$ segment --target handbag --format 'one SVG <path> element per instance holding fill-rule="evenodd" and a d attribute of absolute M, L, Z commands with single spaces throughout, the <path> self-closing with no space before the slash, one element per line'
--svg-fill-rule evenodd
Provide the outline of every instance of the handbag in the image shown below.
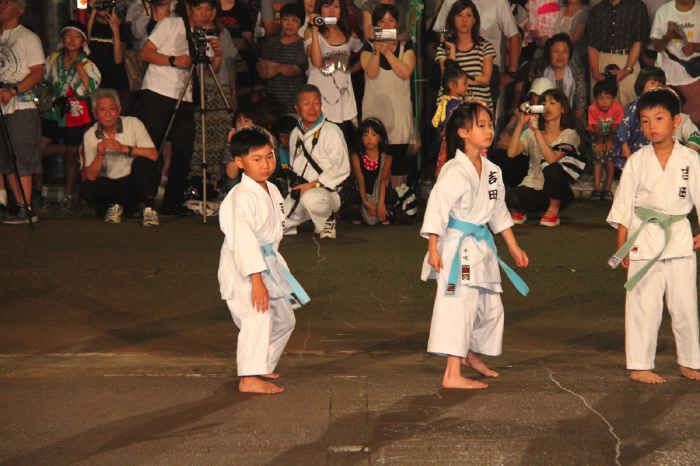
<path fill-rule="evenodd" d="M 695 78 L 700 77 L 700 56 L 692 58 L 689 60 L 683 60 L 669 52 L 668 50 L 665 50 L 666 53 L 671 60 L 675 61 L 681 65 L 691 77 Z"/>

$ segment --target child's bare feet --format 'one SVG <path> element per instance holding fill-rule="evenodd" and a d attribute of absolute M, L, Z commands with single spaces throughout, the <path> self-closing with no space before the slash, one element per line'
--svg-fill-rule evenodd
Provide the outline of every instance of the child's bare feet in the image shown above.
<path fill-rule="evenodd" d="M 469 351 L 466 358 L 462 358 L 461 363 L 463 366 L 468 367 L 476 371 L 485 377 L 489 377 L 494 378 L 499 376 L 498 372 L 489 369 L 477 355 L 475 352 Z"/>
<path fill-rule="evenodd" d="M 700 381 L 700 372 L 696 370 L 680 365 L 679 364 L 679 368 L 681 375 L 690 380 L 696 381 Z"/>
<path fill-rule="evenodd" d="M 266 379 L 278 379 L 281 377 L 280 374 L 276 373 L 272 373 L 263 375 L 260 376 Z"/>
<path fill-rule="evenodd" d="M 239 391 L 243 393 L 249 393 L 268 394 L 273 395 L 282 393 L 284 389 L 273 384 L 265 381 L 256 376 L 251 377 L 241 377 L 239 384 Z"/>
<path fill-rule="evenodd" d="M 445 376 L 442 382 L 442 387 L 448 389 L 482 389 L 489 388 L 487 384 L 463 377 L 464 376 L 453 376 L 449 377 Z"/>
<path fill-rule="evenodd" d="M 629 375 L 630 380 L 650 384 L 661 384 L 666 383 L 666 380 L 660 376 L 649 370 L 632 370 Z"/>

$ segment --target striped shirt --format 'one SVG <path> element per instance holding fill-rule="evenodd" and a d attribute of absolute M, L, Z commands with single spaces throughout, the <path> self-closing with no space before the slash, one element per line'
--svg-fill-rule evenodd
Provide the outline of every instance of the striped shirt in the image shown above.
<path fill-rule="evenodd" d="M 479 43 L 474 45 L 471 50 L 465 52 L 457 50 L 455 60 L 459 67 L 472 79 L 482 74 L 484 61 L 487 56 L 495 57 L 496 53 L 490 42 L 483 40 Z M 490 87 L 489 85 L 469 85 L 468 90 L 467 97 L 482 100 L 491 108 L 493 108 Z M 447 51 L 440 45 L 437 49 L 435 60 L 437 61 L 449 57 Z M 438 93 L 438 100 L 443 94 L 443 89 L 441 88 Z"/>
<path fill-rule="evenodd" d="M 285 76 L 279 74 L 266 80 L 266 87 L 267 91 L 276 101 L 280 105 L 282 113 L 295 113 L 296 94 L 301 87 L 306 81 L 305 71 L 308 63 L 308 59 L 304 49 L 304 43 L 301 39 L 291 44 L 282 44 L 280 40 L 280 36 L 273 36 L 265 40 L 263 44 L 261 58 L 273 61 L 280 64 L 289 65 L 294 65 L 300 68 L 301 73 L 295 76 Z"/>

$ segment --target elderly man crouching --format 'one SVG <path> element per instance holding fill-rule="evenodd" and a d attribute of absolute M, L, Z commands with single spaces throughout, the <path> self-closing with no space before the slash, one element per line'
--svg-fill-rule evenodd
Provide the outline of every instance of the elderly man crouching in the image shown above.
<path fill-rule="evenodd" d="M 157 151 L 143 123 L 135 117 L 120 116 L 121 108 L 117 91 L 110 89 L 98 89 L 92 96 L 93 111 L 97 121 L 83 136 L 83 161 L 81 195 L 107 223 L 120 223 L 125 206 L 144 204 L 143 215 L 143 226 L 159 226 L 158 213 L 153 209 L 154 187 L 157 183 Z"/>

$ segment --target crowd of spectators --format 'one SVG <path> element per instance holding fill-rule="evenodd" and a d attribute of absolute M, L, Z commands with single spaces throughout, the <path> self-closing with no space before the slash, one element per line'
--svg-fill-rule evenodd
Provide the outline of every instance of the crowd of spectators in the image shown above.
<path fill-rule="evenodd" d="M 61 28 L 58 49 L 44 51 L 37 35 L 20 24 L 27 0 L 0 0 L 0 57 L 11 57 L 0 64 L 0 103 L 18 161 L 21 182 L 28 202 L 38 208 L 53 207 L 42 194 L 42 160 L 61 155 L 64 171 L 60 208 L 70 210 L 90 205 L 105 222 L 120 223 L 125 212 L 141 217 L 144 226 L 158 226 L 161 215 L 186 216 L 189 188 L 204 183 L 221 199 L 241 175 L 230 159 L 226 141 L 236 129 L 254 124 L 267 128 L 277 139 L 278 168 L 273 178 L 287 195 L 288 235 L 308 219 L 322 238 L 334 238 L 338 212 L 365 224 L 390 224 L 410 197 L 419 178 L 436 177 L 444 158 L 443 128 L 452 111 L 465 99 L 482 99 L 497 115 L 497 139 L 488 156 L 503 168 L 512 217 L 522 224 L 530 212 L 542 212 L 541 225 L 558 226 L 560 211 L 573 201 L 573 184 L 593 174 L 592 198 L 606 200 L 613 196 L 612 180 L 633 152 L 646 143 L 638 124 L 634 107 L 639 94 L 667 84 L 678 91 L 685 113 L 676 137 L 684 144 L 700 150 L 700 72 L 700 1 L 600 0 L 591 5 L 585 0 L 443 0 L 430 12 L 421 51 L 408 35 L 416 28 L 410 0 L 126 0 L 111 2 L 90 0 L 87 24 L 71 20 Z M 6 146 L 0 146 L 0 214 L 4 223 L 25 223 L 37 210 L 24 209 Z M 428 78 L 424 128 L 414 115 L 416 94 L 410 83 L 421 54 Z M 207 112 L 198 112 L 202 82 Z M 201 61 L 207 55 L 204 77 L 194 64 Z M 39 85 L 49 97 L 39 98 Z"/>

